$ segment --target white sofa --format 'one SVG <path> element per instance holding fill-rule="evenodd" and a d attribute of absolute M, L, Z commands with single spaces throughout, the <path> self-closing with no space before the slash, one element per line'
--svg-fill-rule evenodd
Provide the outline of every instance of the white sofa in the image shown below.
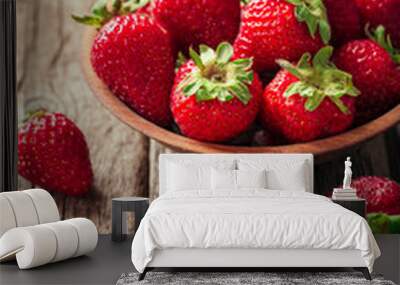
<path fill-rule="evenodd" d="M 61 221 L 56 203 L 52 197 L 47 191 L 40 189 L 29 189 L 31 190 L 7 192 L 0 193 L 0 262 L 16 259 L 20 269 L 27 269 L 62 260 L 86 254 L 94 250 L 97 244 L 98 235 L 96 227 L 90 220 L 83 218 L 77 218 Z"/>

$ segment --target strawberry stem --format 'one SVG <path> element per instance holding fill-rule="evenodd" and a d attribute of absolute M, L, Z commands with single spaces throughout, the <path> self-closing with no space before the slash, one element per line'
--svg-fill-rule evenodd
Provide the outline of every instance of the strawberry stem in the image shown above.
<path fill-rule="evenodd" d="M 205 45 L 199 45 L 200 54 L 190 47 L 189 53 L 196 66 L 195 70 L 188 74 L 178 87 L 183 92 L 185 96 L 190 96 L 195 95 L 197 101 L 204 101 L 217 99 L 222 102 L 226 102 L 231 100 L 235 97 L 244 104 L 247 104 L 251 98 L 251 95 L 248 86 L 253 82 L 252 59 L 239 59 L 231 62 L 233 54 L 233 48 L 229 43 L 223 42 L 215 50 Z"/>
<path fill-rule="evenodd" d="M 288 97 L 297 94 L 307 99 L 304 106 L 306 110 L 311 112 L 317 109 L 326 97 L 333 102 L 342 113 L 349 113 L 347 106 L 342 102 L 341 97 L 346 96 L 358 96 L 361 92 L 353 85 L 352 78 L 350 74 L 338 69 L 330 60 L 334 49 L 330 45 L 320 49 L 311 60 L 311 55 L 308 53 L 303 54 L 296 66 L 285 60 L 276 60 L 280 66 L 300 80 L 289 85 L 283 96 Z"/>
<path fill-rule="evenodd" d="M 136 12 L 139 9 L 149 4 L 151 0 L 112 0 L 111 2 L 108 0 L 97 0 L 94 4 L 91 9 L 91 13 L 88 15 L 79 16 L 75 15 L 71 15 L 72 18 L 79 23 L 96 27 L 98 29 L 102 27 L 106 23 L 116 15 L 122 15 Z"/>
<path fill-rule="evenodd" d="M 36 117 L 39 118 L 47 114 L 47 110 L 43 108 L 40 108 L 40 109 L 28 111 L 23 120 L 23 123 L 25 123 L 32 119 Z"/>

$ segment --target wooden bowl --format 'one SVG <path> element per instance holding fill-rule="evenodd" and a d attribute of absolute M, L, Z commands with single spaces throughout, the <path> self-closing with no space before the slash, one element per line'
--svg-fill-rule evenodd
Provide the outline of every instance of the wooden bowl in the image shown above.
<path fill-rule="evenodd" d="M 345 150 L 370 139 L 393 126 L 400 121 L 400 105 L 398 105 L 390 111 L 378 118 L 364 125 L 334 136 L 305 143 L 275 146 L 236 146 L 203 142 L 186 137 L 162 128 L 143 118 L 136 113 L 116 97 L 100 79 L 93 70 L 90 60 L 90 52 L 93 40 L 96 34 L 96 30 L 90 27 L 85 30 L 82 49 L 81 61 L 84 74 L 89 85 L 95 96 L 119 119 L 126 124 L 147 136 L 156 140 L 174 149 L 185 152 L 204 153 L 311 153 L 317 156 L 332 154 L 342 150 Z"/>

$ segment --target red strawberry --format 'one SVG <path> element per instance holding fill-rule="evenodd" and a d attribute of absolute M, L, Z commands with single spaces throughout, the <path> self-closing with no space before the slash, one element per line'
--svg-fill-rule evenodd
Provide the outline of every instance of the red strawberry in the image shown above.
<path fill-rule="evenodd" d="M 182 133 L 189 137 L 204 141 L 217 142 L 230 140 L 246 130 L 255 119 L 259 108 L 259 101 L 262 91 L 262 87 L 258 77 L 253 75 L 251 70 L 252 60 L 248 59 L 231 60 L 233 49 L 228 43 L 221 43 L 215 51 L 204 45 L 200 45 L 200 55 L 190 48 L 190 54 L 193 60 L 190 60 L 178 69 L 171 95 L 171 107 L 174 118 Z"/>
<path fill-rule="evenodd" d="M 225 41 L 233 42 L 236 36 L 239 28 L 240 20 L 240 0 L 154 0 L 153 16 L 170 31 L 181 50 L 186 54 L 190 46 L 197 48 L 199 44 L 205 44 L 215 49 L 219 43 Z"/>
<path fill-rule="evenodd" d="M 88 148 L 83 134 L 74 123 L 61 113 L 48 113 L 44 111 L 38 111 L 27 121 L 19 131 L 18 136 L 18 173 L 33 183 L 49 190 L 62 192 L 68 195 L 80 195 L 86 193 L 89 189 L 92 183 L 93 177 Z"/>
<path fill-rule="evenodd" d="M 354 96 L 358 96 L 358 90 L 353 86 L 350 75 L 336 68 L 329 60 L 333 50 L 329 45 L 321 49 L 314 57 L 311 64 L 311 57 L 309 53 L 304 54 L 296 66 L 284 60 L 277 61 L 283 68 L 267 86 L 263 95 L 261 118 L 266 129 L 293 142 L 304 142 L 338 133 L 348 128 L 352 124 L 354 109 Z"/>
<path fill-rule="evenodd" d="M 332 31 L 332 39 L 335 44 L 341 44 L 350 40 L 355 39 L 361 37 L 362 33 L 362 26 L 360 17 L 359 12 L 357 6 L 353 0 L 323 0 L 326 7 L 329 21 Z"/>
<path fill-rule="evenodd" d="M 389 35 L 390 35 L 395 46 L 400 46 L 400 0 L 355 0 L 361 14 L 364 25 L 369 24 L 373 27 L 377 27 L 378 25 L 382 25 L 386 28 Z"/>
<path fill-rule="evenodd" d="M 253 57 L 256 71 L 273 70 L 277 68 L 276 59 L 280 58 L 295 61 L 299 59 L 303 53 L 308 52 L 315 53 L 322 45 L 321 37 L 326 44 L 330 38 L 330 27 L 328 23 L 326 11 L 325 7 L 321 1 L 314 1 L 315 5 L 307 6 L 307 1 L 299 0 L 253 0 L 248 4 L 243 12 L 241 25 L 239 33 L 234 45 L 235 55 L 236 58 L 248 58 Z M 315 34 L 319 29 L 319 35 Z M 319 16 L 312 16 L 319 13 Z"/>
<path fill-rule="evenodd" d="M 91 60 L 94 70 L 114 94 L 140 115 L 149 120 L 161 126 L 168 126 L 172 120 L 169 108 L 169 91 L 172 87 L 174 75 L 174 57 L 169 33 L 150 17 L 137 13 L 123 16 L 116 16 L 109 20 L 100 30 L 95 38 L 91 52 Z"/>
<path fill-rule="evenodd" d="M 335 63 L 342 69 L 352 74 L 354 83 L 361 92 L 361 96 L 356 100 L 356 123 L 361 124 L 377 117 L 391 108 L 395 105 L 400 102 L 400 71 L 397 64 L 400 63 L 400 53 L 393 48 L 389 39 L 384 37 L 384 28 L 381 26 L 375 30 L 375 38 L 371 36 L 371 39 L 356 40 L 349 42 L 340 48 L 335 56 Z"/>
<path fill-rule="evenodd" d="M 378 212 L 382 212 L 387 214 L 394 215 L 400 214 L 400 185 L 394 181 L 389 179 L 385 177 L 371 176 L 367 176 L 363 177 L 359 177 L 353 180 L 352 185 L 357 191 L 357 196 L 366 199 L 367 203 L 367 213 Z"/>

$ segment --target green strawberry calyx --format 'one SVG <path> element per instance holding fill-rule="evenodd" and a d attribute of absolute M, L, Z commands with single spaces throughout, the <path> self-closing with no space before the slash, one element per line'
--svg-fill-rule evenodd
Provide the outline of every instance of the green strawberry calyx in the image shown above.
<path fill-rule="evenodd" d="M 315 37 L 317 30 L 324 44 L 328 44 L 330 40 L 331 36 L 331 30 L 330 25 L 328 20 L 327 11 L 325 6 L 322 0 L 285 0 L 289 3 L 295 5 L 295 13 L 296 19 L 300 22 L 305 22 L 313 39 Z"/>
<path fill-rule="evenodd" d="M 250 58 L 239 59 L 231 61 L 233 54 L 233 48 L 228 42 L 222 42 L 215 50 L 205 45 L 200 45 L 198 53 L 190 47 L 189 54 L 197 67 L 185 77 L 178 87 L 187 97 L 195 95 L 197 101 L 205 101 L 217 99 L 222 102 L 226 102 L 236 98 L 246 105 L 252 97 L 248 87 L 253 81 L 254 75 L 252 69 L 253 60 Z"/>
<path fill-rule="evenodd" d="M 393 45 L 389 34 L 385 35 L 385 30 L 384 26 L 380 25 L 375 29 L 371 33 L 369 29 L 369 25 L 366 25 L 365 30 L 366 33 L 370 39 L 374 41 L 383 48 L 389 53 L 392 59 L 396 64 L 400 64 L 400 49 L 395 48 Z"/>
<path fill-rule="evenodd" d="M 342 112 L 346 114 L 350 112 L 346 105 L 342 102 L 341 97 L 346 95 L 354 97 L 359 95 L 360 91 L 353 85 L 351 74 L 345 72 L 339 69 L 330 61 L 333 51 L 332 46 L 325 46 L 318 51 L 312 59 L 310 53 L 304 53 L 296 66 L 285 60 L 277 60 L 277 64 L 300 80 L 290 84 L 283 95 L 287 98 L 298 93 L 302 97 L 307 98 L 304 106 L 306 110 L 311 112 L 317 109 L 326 97 L 333 102 L 338 108 Z"/>
<path fill-rule="evenodd" d="M 112 18 L 117 15 L 122 15 L 132 13 L 143 7 L 147 5 L 152 0 L 97 0 L 94 4 L 91 9 L 91 14 L 87 15 L 80 16 L 72 15 L 72 18 L 76 21 L 83 24 L 93 26 L 97 28 L 101 27 Z"/>
<path fill-rule="evenodd" d="M 46 109 L 42 108 L 39 108 L 39 109 L 28 111 L 24 117 L 22 122 L 25 123 L 35 118 L 40 118 L 47 114 L 48 113 Z"/>

